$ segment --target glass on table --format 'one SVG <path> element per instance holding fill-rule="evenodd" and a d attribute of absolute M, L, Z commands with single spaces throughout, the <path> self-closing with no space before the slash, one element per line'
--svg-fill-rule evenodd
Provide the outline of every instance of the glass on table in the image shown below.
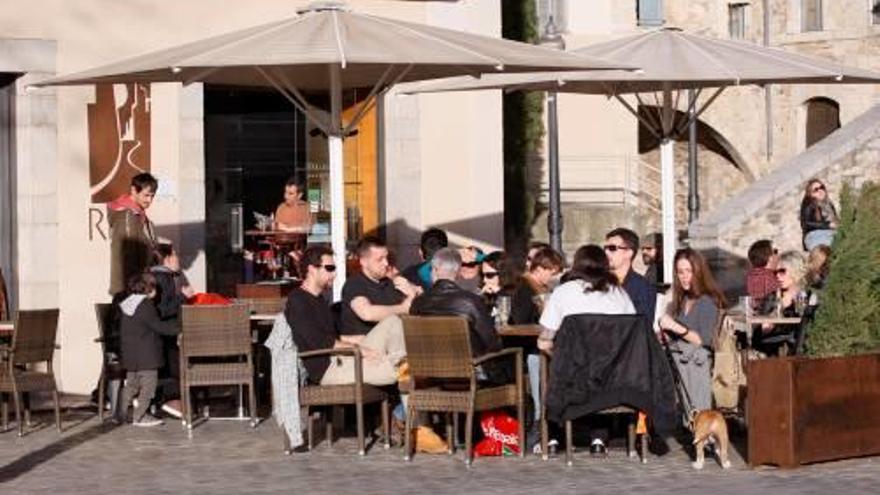
<path fill-rule="evenodd" d="M 496 308 L 497 312 L 496 316 L 497 320 L 496 323 L 499 327 L 507 324 L 509 320 L 511 309 L 511 295 L 499 295 L 496 300 Z"/>

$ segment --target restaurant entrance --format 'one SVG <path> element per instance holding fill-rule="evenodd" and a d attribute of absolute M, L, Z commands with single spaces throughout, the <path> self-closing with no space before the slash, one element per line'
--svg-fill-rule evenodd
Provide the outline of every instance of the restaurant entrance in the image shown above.
<path fill-rule="evenodd" d="M 249 235 L 257 226 L 256 215 L 271 215 L 282 200 L 285 182 L 292 177 L 305 187 L 303 198 L 308 201 L 314 220 L 307 242 L 330 242 L 330 222 L 329 173 L 326 136 L 280 94 L 271 90 L 222 88 L 207 85 L 204 97 L 206 235 L 207 291 L 234 295 L 236 284 L 260 278 L 245 267 L 245 256 L 259 249 L 260 236 Z M 353 243 L 366 232 L 374 232 L 379 224 L 377 146 L 377 114 L 374 107 L 366 115 L 354 135 L 346 139 L 344 147 L 345 204 L 346 236 Z M 351 118 L 360 107 L 356 94 L 350 94 L 344 118 Z"/>

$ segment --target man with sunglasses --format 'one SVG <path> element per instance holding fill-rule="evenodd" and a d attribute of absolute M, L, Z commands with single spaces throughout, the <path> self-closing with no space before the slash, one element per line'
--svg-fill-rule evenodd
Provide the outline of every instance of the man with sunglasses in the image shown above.
<path fill-rule="evenodd" d="M 305 251 L 301 260 L 301 272 L 305 277 L 301 285 L 289 294 L 285 314 L 292 331 L 292 337 L 299 353 L 322 349 L 350 347 L 354 344 L 341 341 L 334 326 L 334 319 L 329 305 L 322 295 L 332 286 L 336 273 L 332 250 L 325 246 L 312 246 Z M 401 325 L 378 325 L 360 341 L 359 348 L 363 357 L 363 376 L 366 383 L 377 385 L 389 385 L 397 382 L 397 365 L 405 356 L 405 347 Z M 350 356 L 332 357 L 324 355 L 303 359 L 309 382 L 324 385 L 349 384 L 354 382 L 354 359 Z"/>
<path fill-rule="evenodd" d="M 648 329 L 653 329 L 653 323 L 656 309 L 657 293 L 655 287 L 642 276 L 633 270 L 632 265 L 635 256 L 639 249 L 639 236 L 630 229 L 622 228 L 617 228 L 606 234 L 604 249 L 609 262 L 609 267 L 631 299 L 637 313 L 642 316 Z"/>

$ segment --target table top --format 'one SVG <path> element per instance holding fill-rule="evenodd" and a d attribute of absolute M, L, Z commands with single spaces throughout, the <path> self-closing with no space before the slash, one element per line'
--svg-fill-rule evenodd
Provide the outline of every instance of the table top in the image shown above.
<path fill-rule="evenodd" d="M 785 317 L 781 316 L 765 315 L 746 317 L 746 315 L 742 313 L 729 313 L 728 317 L 738 321 L 751 323 L 752 324 L 770 324 L 789 325 L 791 324 L 796 325 L 801 323 L 801 317 Z"/>
<path fill-rule="evenodd" d="M 273 321 L 279 313 L 255 313 L 250 315 L 250 321 Z"/>
<path fill-rule="evenodd" d="M 0 321 L 0 331 L 6 331 L 8 332 L 13 330 L 14 328 L 14 322 L 12 321 Z"/>
<path fill-rule="evenodd" d="M 528 337 L 537 338 L 540 334 L 542 330 L 541 326 L 537 324 L 528 324 L 524 325 L 506 325 L 496 330 L 498 334 L 503 337 Z"/>

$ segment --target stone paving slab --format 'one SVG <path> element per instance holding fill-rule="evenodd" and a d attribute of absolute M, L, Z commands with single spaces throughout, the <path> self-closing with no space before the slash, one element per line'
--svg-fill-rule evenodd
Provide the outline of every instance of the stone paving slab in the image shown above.
<path fill-rule="evenodd" d="M 562 457 L 543 462 L 537 455 L 521 458 L 477 458 L 470 469 L 456 456 L 418 454 L 410 464 L 403 461 L 400 448 L 384 449 L 378 444 L 364 457 L 357 457 L 353 438 L 343 438 L 331 447 L 319 445 L 313 453 L 283 455 L 279 430 L 271 420 L 252 430 L 245 422 L 209 421 L 194 429 L 191 440 L 177 422 L 151 429 L 102 425 L 92 416 L 80 414 L 67 420 L 62 435 L 49 426 L 18 439 L 14 432 L 0 433 L 0 493 L 19 494 L 74 493 L 116 494 L 251 493 L 414 493 L 510 493 L 699 493 L 728 494 L 755 493 L 878 493 L 880 485 L 880 458 L 868 458 L 807 466 L 795 470 L 747 469 L 738 453 L 733 452 L 734 468 L 725 471 L 710 461 L 702 472 L 692 470 L 689 457 L 677 443 L 665 457 L 650 456 L 648 465 L 626 457 L 622 449 L 613 449 L 607 459 L 595 459 L 583 452 L 576 454 L 574 467 L 566 467 Z"/>

